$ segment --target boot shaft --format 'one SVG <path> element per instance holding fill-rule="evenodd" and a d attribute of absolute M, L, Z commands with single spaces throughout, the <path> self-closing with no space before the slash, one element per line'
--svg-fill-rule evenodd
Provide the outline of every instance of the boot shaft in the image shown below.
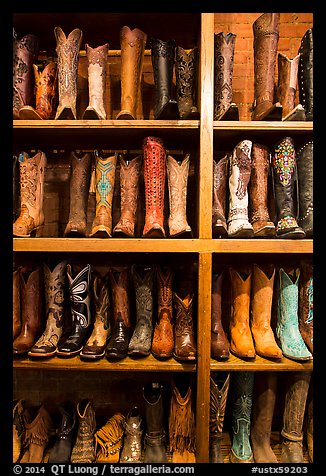
<path fill-rule="evenodd" d="M 43 266 L 44 274 L 45 289 L 46 305 L 46 313 L 47 319 L 54 319 L 59 327 L 63 324 L 65 293 L 66 272 L 67 268 L 67 261 L 64 260 L 56 265 L 52 272 L 45 262 Z"/>
<path fill-rule="evenodd" d="M 285 400 L 285 404 L 283 416 L 283 425 L 281 435 L 286 439 L 295 442 L 301 442 L 303 439 L 303 426 L 306 404 L 311 376 L 311 372 L 292 372 L 287 382 Z"/>
<path fill-rule="evenodd" d="M 175 63 L 176 85 L 176 92 L 179 111 L 180 119 L 187 119 L 190 114 L 198 113 L 195 103 L 197 82 L 198 67 L 199 51 L 197 47 L 194 48 L 187 53 L 181 46 L 177 46 L 175 52 Z"/>
<path fill-rule="evenodd" d="M 251 172 L 251 156 L 252 142 L 248 140 L 243 140 L 234 149 L 229 164 L 230 168 L 229 179 L 229 208 L 228 223 L 234 219 L 239 219 L 248 220 L 248 188 Z"/>
<path fill-rule="evenodd" d="M 255 264 L 253 268 L 252 283 L 251 314 L 252 322 L 256 326 L 270 325 L 272 305 L 275 274 L 275 269 L 273 265 L 268 265 L 259 267 Z"/>
<path fill-rule="evenodd" d="M 169 195 L 169 201 L 170 215 L 168 220 L 170 233 L 171 236 L 178 234 L 189 229 L 189 226 L 187 222 L 186 212 L 187 204 L 187 187 L 189 170 L 190 154 L 186 154 L 182 162 L 180 163 L 171 156 L 167 155 L 167 172 Z"/>
<path fill-rule="evenodd" d="M 95 276 L 93 282 L 93 298 L 95 310 L 94 327 L 98 330 L 103 330 L 109 332 L 110 325 L 109 316 L 110 301 L 108 285 L 108 277 Z"/>
<path fill-rule="evenodd" d="M 299 84 L 299 96 L 300 102 L 303 106 L 305 110 L 306 116 L 306 120 L 311 121 L 313 120 L 313 27 L 312 29 L 307 30 L 301 41 L 301 44 L 299 50 L 300 55 L 299 70 L 298 78 Z"/>
<path fill-rule="evenodd" d="M 172 384 L 172 394 L 170 402 L 169 421 L 169 445 L 170 451 L 175 452 L 184 453 L 184 451 L 195 452 L 195 441 L 196 437 L 195 432 L 195 418 L 193 409 L 192 390 L 189 385 L 186 392 L 181 392 L 174 381 Z"/>
<path fill-rule="evenodd" d="M 158 300 L 158 322 L 164 314 L 172 323 L 173 316 L 172 315 L 172 308 L 173 294 L 172 290 L 173 274 L 173 270 L 169 267 L 165 269 L 161 267 L 157 267 L 157 278 Z"/>
<path fill-rule="evenodd" d="M 20 180 L 20 186 L 21 206 L 25 205 L 33 216 L 43 205 L 44 185 L 45 168 L 47 164 L 47 159 L 45 153 L 39 150 L 34 156 L 30 157 L 28 153 L 22 152 L 19 156 Z"/>
<path fill-rule="evenodd" d="M 224 157 L 217 161 L 213 160 L 213 224 L 219 219 L 225 221 L 226 209 L 226 198 L 228 186 L 228 180 L 229 158 L 227 154 Z"/>
<path fill-rule="evenodd" d="M 173 70 L 176 44 L 174 40 L 163 41 L 155 38 L 151 38 L 151 54 L 154 77 L 155 89 L 155 108 L 154 115 L 156 118 L 165 104 L 172 100 L 172 96 L 173 86 L 172 82 L 173 76 Z"/>
<path fill-rule="evenodd" d="M 112 221 L 112 204 L 115 182 L 116 163 L 118 154 L 116 152 L 113 156 L 103 157 L 101 156 L 99 151 L 95 151 L 95 155 L 96 159 L 95 164 L 96 197 L 96 212 L 98 213 L 100 207 L 103 206 L 107 209 L 109 220 Z"/>
<path fill-rule="evenodd" d="M 231 377 L 230 373 L 227 373 L 226 378 L 219 380 L 210 378 L 210 417 L 209 426 L 210 436 L 222 436 L 225 413 L 226 406 L 229 389 L 230 385 Z"/>
<path fill-rule="evenodd" d="M 268 209 L 268 179 L 270 163 L 270 153 L 268 147 L 257 143 L 253 143 L 251 155 L 251 172 L 249 185 L 250 217 L 250 222 L 252 223 L 263 220 L 270 221 Z"/>
<path fill-rule="evenodd" d="M 89 44 L 85 45 L 87 59 L 88 73 L 89 106 L 86 108 L 94 111 L 97 118 L 104 120 L 106 119 L 106 113 L 104 104 L 106 83 L 106 73 L 109 45 L 110 44 L 106 43 L 93 49 Z M 87 118 L 86 110 L 83 117 Z"/>
<path fill-rule="evenodd" d="M 146 434 L 147 435 L 155 437 L 156 436 L 161 436 L 165 433 L 163 425 L 163 385 L 156 383 L 151 383 L 153 384 L 146 385 L 143 390 L 143 397 L 145 405 Z"/>
<path fill-rule="evenodd" d="M 136 301 L 136 316 L 137 322 L 140 320 L 144 320 L 151 324 L 152 320 L 153 310 L 153 298 L 154 276 L 154 268 L 150 267 L 141 267 L 134 265 L 132 267 L 132 276 L 134 285 Z"/>
<path fill-rule="evenodd" d="M 281 53 L 278 53 L 278 76 L 277 99 L 282 105 L 282 111 L 283 117 L 287 116 L 294 108 L 295 104 L 295 99 L 297 87 L 298 79 L 298 71 L 300 56 L 300 54 L 296 55 L 293 59 L 290 59 L 285 55 Z"/>
<path fill-rule="evenodd" d="M 281 267 L 279 271 L 278 282 L 278 303 L 277 310 L 278 316 L 282 323 L 285 324 L 290 320 L 297 321 L 298 317 L 298 300 L 300 272 L 300 268 L 295 268 L 287 272 Z"/>
<path fill-rule="evenodd" d="M 298 308 L 299 314 L 299 329 L 304 341 L 311 353 L 313 352 L 313 266 L 308 263 L 302 263 L 300 268 L 301 270 L 300 274 L 299 287 L 299 304 Z"/>
<path fill-rule="evenodd" d="M 91 272 L 91 267 L 89 264 L 78 272 L 74 274 L 70 263 L 67 266 L 67 275 L 69 287 L 70 302 L 73 325 L 77 328 L 87 329 L 91 323 L 90 294 Z"/>
<path fill-rule="evenodd" d="M 57 61 L 48 60 L 48 61 L 42 68 L 40 65 L 34 64 L 33 65 L 35 80 L 35 109 L 42 119 L 52 119 L 54 115 L 56 105 L 57 77 L 58 79 L 57 70 Z"/>
<path fill-rule="evenodd" d="M 235 324 L 249 324 L 249 313 L 250 305 L 251 287 L 252 273 L 251 269 L 236 270 L 236 269 L 231 268 L 229 269 L 231 284 L 231 318 L 230 322 L 234 325 Z"/>
<path fill-rule="evenodd" d="M 214 35 L 214 120 L 219 120 L 227 110 L 232 102 L 233 91 L 232 90 L 233 64 L 234 62 L 234 54 L 236 35 L 232 33 L 225 35 L 224 31 Z"/>
<path fill-rule="evenodd" d="M 18 336 L 21 330 L 21 292 L 20 288 L 21 284 L 21 267 L 13 271 L 13 340 Z"/>
<path fill-rule="evenodd" d="M 36 269 L 32 270 L 26 268 L 22 268 L 21 273 L 21 301 L 22 323 L 22 327 L 21 334 L 32 332 L 35 336 L 40 332 L 42 323 L 43 299 L 42 293 L 43 287 L 43 282 L 42 269 L 39 265 Z"/>
<path fill-rule="evenodd" d="M 129 328 L 131 324 L 130 321 L 129 293 L 129 267 L 113 267 L 109 269 L 109 277 L 111 286 L 112 294 L 112 301 L 114 321 L 115 323 L 118 321 L 123 321 L 124 325 Z"/>
<path fill-rule="evenodd" d="M 164 203 L 165 180 L 166 174 L 166 152 L 162 140 L 156 137 L 146 137 L 143 142 L 144 179 L 145 183 L 145 198 L 146 210 L 149 210 L 156 207 L 163 211 Z"/>
<path fill-rule="evenodd" d="M 309 141 L 302 146 L 297 152 L 297 168 L 298 178 L 299 200 L 299 210 L 298 223 L 304 230 L 307 238 L 311 238 L 313 235 L 313 141 Z"/>

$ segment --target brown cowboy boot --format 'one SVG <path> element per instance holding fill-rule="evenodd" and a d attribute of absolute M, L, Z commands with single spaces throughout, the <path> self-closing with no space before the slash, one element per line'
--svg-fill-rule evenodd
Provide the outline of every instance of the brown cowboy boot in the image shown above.
<path fill-rule="evenodd" d="M 20 177 L 20 191 L 21 199 L 20 214 L 13 226 L 13 235 L 20 237 L 30 237 L 32 232 L 38 229 L 44 222 L 43 202 L 44 190 L 44 183 L 45 169 L 47 162 L 46 156 L 43 151 L 39 151 L 31 158 L 28 153 L 22 152 L 19 157 Z"/>
<path fill-rule="evenodd" d="M 193 311 L 192 307 L 193 301 L 193 296 L 187 295 L 183 300 L 175 293 L 173 293 L 174 306 L 176 311 L 174 333 L 174 351 L 173 355 L 175 359 L 182 361 L 187 361 L 196 360 L 197 351 L 196 350 L 196 344 L 194 334 Z"/>
<path fill-rule="evenodd" d="M 251 430 L 250 434 L 254 459 L 255 463 L 277 463 L 278 461 L 271 447 L 271 430 L 275 404 L 277 385 L 277 374 L 274 372 L 257 372 L 254 381 L 254 395 L 252 417 Z"/>
<path fill-rule="evenodd" d="M 308 454 L 308 459 L 311 464 L 313 461 L 313 379 L 311 378 L 307 399 L 305 419 L 306 419 L 304 426 L 305 430 L 306 443 Z"/>
<path fill-rule="evenodd" d="M 231 378 L 230 373 L 227 373 L 225 378 L 220 378 L 220 373 L 215 373 L 217 374 L 210 378 L 210 409 L 209 432 L 209 463 L 222 463 L 224 462 L 222 454 L 222 444 L 223 428 L 226 405 Z"/>
<path fill-rule="evenodd" d="M 229 358 L 229 343 L 225 332 L 223 328 L 222 321 L 222 286 L 224 273 L 223 272 L 219 274 L 213 274 L 212 285 L 211 310 L 211 358 L 218 360 L 224 360 Z"/>
<path fill-rule="evenodd" d="M 70 32 L 67 38 L 61 27 L 54 27 L 54 33 L 56 41 L 56 50 L 58 58 L 58 83 L 59 103 L 56 112 L 55 119 L 77 119 L 76 107 L 77 95 L 77 82 L 78 56 L 83 34 L 81 30 L 77 28 Z"/>
<path fill-rule="evenodd" d="M 24 406 L 24 400 L 19 400 L 14 401 L 13 414 L 13 463 L 16 463 L 19 459 L 22 449 L 22 440 L 24 432 L 24 422 L 23 418 Z"/>
<path fill-rule="evenodd" d="M 253 143 L 251 155 L 251 173 L 248 187 L 249 199 L 250 221 L 254 231 L 254 237 L 261 238 L 275 237 L 275 224 L 270 220 L 268 208 L 267 204 L 268 200 L 268 180 L 270 160 L 270 156 L 269 149 L 264 145 Z"/>
<path fill-rule="evenodd" d="M 214 237 L 227 237 L 226 209 L 226 194 L 228 187 L 228 176 L 229 158 L 227 154 L 224 157 L 217 161 L 213 160 L 213 193 L 212 216 L 212 231 Z"/>
<path fill-rule="evenodd" d="M 104 238 L 111 237 L 112 229 L 112 204 L 114 191 L 117 154 L 105 158 L 101 157 L 99 152 L 95 150 L 96 164 L 95 162 L 96 192 L 96 213 L 89 236 L 93 237 Z"/>
<path fill-rule="evenodd" d="M 301 121 L 305 121 L 305 112 L 303 106 L 299 103 L 295 108 L 295 101 L 298 82 L 298 70 L 300 58 L 300 54 L 296 55 L 293 59 L 289 59 L 284 53 L 278 53 L 278 84 L 276 92 L 277 101 L 282 105 L 282 120 Z"/>
<path fill-rule="evenodd" d="M 167 172 L 169 195 L 169 199 L 170 215 L 168 219 L 169 233 L 170 237 L 180 237 L 180 235 L 192 235 L 192 231 L 187 221 L 186 213 L 187 203 L 187 187 L 189 168 L 189 162 L 190 154 L 186 154 L 183 161 L 180 163 L 171 156 L 167 155 Z"/>
<path fill-rule="evenodd" d="M 167 458 L 165 444 L 165 432 L 163 424 L 164 411 L 163 406 L 163 385 L 156 383 L 149 384 L 146 384 L 143 389 L 143 397 L 145 404 L 145 413 L 146 427 L 144 457 L 144 463 L 167 463 Z"/>
<path fill-rule="evenodd" d="M 77 403 L 78 430 L 76 440 L 71 453 L 71 463 L 91 463 L 95 462 L 95 447 L 94 436 L 96 428 L 95 409 L 92 400 L 83 399 Z"/>
<path fill-rule="evenodd" d="M 173 296 L 172 291 L 173 271 L 170 267 L 164 268 L 159 266 L 157 269 L 158 305 L 158 314 L 154 329 L 154 332 L 152 342 L 152 354 L 157 358 L 170 358 L 173 354 L 174 346 L 173 323 L 173 313 L 172 302 Z"/>
<path fill-rule="evenodd" d="M 87 221 L 87 211 L 88 197 L 90 185 L 91 173 L 91 154 L 82 152 L 72 151 L 71 154 L 71 168 L 72 170 L 70 178 L 70 207 L 68 223 L 67 223 L 64 234 L 65 237 L 86 237 Z"/>
<path fill-rule="evenodd" d="M 20 462 L 23 463 L 43 463 L 44 452 L 48 444 L 50 437 L 50 433 L 52 429 L 52 421 L 49 413 L 43 404 L 40 407 L 26 408 L 23 414 L 24 425 L 25 429 L 23 437 L 23 446 L 26 450 Z"/>
<path fill-rule="evenodd" d="M 121 110 L 115 119 L 137 119 L 137 108 L 141 82 L 144 55 L 147 35 L 138 28 L 131 30 L 128 26 L 124 26 L 120 31 L 121 57 Z"/>
<path fill-rule="evenodd" d="M 305 343 L 312 354 L 313 354 L 313 266 L 308 263 L 302 262 L 300 267 L 301 267 L 300 279 L 299 284 L 299 304 L 298 308 L 299 320 L 299 327 L 300 333 Z"/>
<path fill-rule="evenodd" d="M 197 81 L 198 67 L 199 51 L 197 47 L 194 48 L 187 53 L 182 47 L 178 46 L 176 48 L 175 61 L 176 91 L 179 114 L 181 120 L 189 119 L 194 120 L 199 119 L 199 111 L 195 105 L 195 101 Z"/>
<path fill-rule="evenodd" d="M 146 208 L 145 223 L 143 231 L 143 237 L 165 237 L 164 222 L 164 199 L 166 168 L 166 152 L 163 143 L 160 138 L 152 137 L 146 137 L 143 142 L 144 177 L 145 187 L 145 206 Z"/>
<path fill-rule="evenodd" d="M 13 341 L 20 334 L 22 322 L 21 321 L 21 266 L 19 268 L 13 271 Z"/>
<path fill-rule="evenodd" d="M 97 119 L 106 120 L 106 113 L 104 101 L 105 97 L 106 77 L 106 68 L 108 56 L 109 43 L 104 44 L 95 48 L 90 47 L 87 43 L 85 46 L 88 66 L 88 79 L 89 101 L 89 106 L 84 110 L 83 119 Z"/>
<path fill-rule="evenodd" d="M 113 236 L 123 236 L 134 237 L 136 221 L 136 214 L 138 202 L 139 186 L 139 181 L 141 173 L 142 161 L 142 156 L 139 156 L 129 161 L 124 160 L 122 156 L 120 156 L 120 183 L 121 205 L 121 213 L 120 218 L 113 230 Z"/>

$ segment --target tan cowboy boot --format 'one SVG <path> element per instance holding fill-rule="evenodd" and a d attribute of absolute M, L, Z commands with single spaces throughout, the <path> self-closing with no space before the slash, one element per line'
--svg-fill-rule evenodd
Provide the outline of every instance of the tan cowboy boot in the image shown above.
<path fill-rule="evenodd" d="M 289 59 L 284 53 L 278 53 L 278 84 L 276 92 L 277 100 L 282 106 L 282 120 L 286 120 L 305 121 L 305 112 L 303 106 L 299 103 L 295 108 L 295 101 L 298 84 L 298 70 L 300 58 L 300 54 L 296 55 L 293 59 Z"/>
<path fill-rule="evenodd" d="M 46 156 L 43 151 L 39 151 L 31 158 L 28 153 L 22 152 L 19 157 L 20 175 L 20 192 L 21 198 L 20 215 L 14 223 L 13 226 L 13 235 L 20 237 L 30 237 L 32 232 L 38 229 L 44 222 L 43 202 L 45 169 L 47 162 Z"/>
<path fill-rule="evenodd" d="M 170 215 L 168 221 L 169 231 L 170 237 L 180 237 L 180 235 L 192 235 L 192 231 L 187 221 L 186 213 L 187 203 L 187 187 L 189 168 L 189 162 L 190 154 L 186 154 L 183 161 L 180 163 L 171 156 L 167 155 L 167 172 L 169 196 Z"/>
<path fill-rule="evenodd" d="M 120 454 L 123 444 L 125 418 L 121 413 L 116 413 L 94 434 L 96 459 L 94 460 L 98 463 L 102 463 L 106 462 L 117 463 L 119 462 Z"/>
<path fill-rule="evenodd" d="M 160 267 L 157 270 L 158 302 L 158 314 L 154 329 L 154 332 L 152 342 L 152 354 L 158 358 L 168 358 L 173 355 L 174 345 L 173 325 L 172 290 L 173 272 L 171 268 L 164 269 Z"/>
<path fill-rule="evenodd" d="M 104 45 L 93 48 L 86 44 L 85 46 L 88 64 L 88 78 L 89 100 L 89 104 L 83 115 L 83 119 L 97 119 L 106 120 L 106 114 L 104 102 L 106 81 L 106 69 L 109 44 L 105 43 Z"/>

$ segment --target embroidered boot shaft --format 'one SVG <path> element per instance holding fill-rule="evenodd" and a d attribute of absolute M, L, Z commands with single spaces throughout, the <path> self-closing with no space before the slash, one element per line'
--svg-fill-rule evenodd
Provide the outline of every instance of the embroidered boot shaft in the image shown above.
<path fill-rule="evenodd" d="M 210 377 L 210 402 L 209 437 L 209 463 L 222 463 L 224 462 L 222 454 L 222 436 L 226 405 L 230 383 L 230 373 L 227 373 L 225 379 L 215 378 Z"/>
<path fill-rule="evenodd" d="M 179 236 L 184 234 L 188 235 L 193 233 L 187 221 L 186 213 L 187 205 L 187 187 L 189 168 L 190 154 L 186 154 L 182 162 L 180 163 L 171 156 L 167 155 L 167 172 L 169 195 L 169 199 L 170 215 L 168 220 L 169 232 L 170 236 L 173 237 Z"/>
<path fill-rule="evenodd" d="M 19 161 L 17 155 L 13 155 L 13 176 L 12 174 L 13 182 L 13 210 L 12 208 L 13 214 L 13 222 L 15 222 L 19 215 L 20 209 L 20 187 L 19 166 Z"/>
<path fill-rule="evenodd" d="M 24 400 L 18 400 L 14 402 L 13 413 L 13 463 L 16 463 L 19 459 L 21 453 L 22 447 L 22 440 L 25 428 L 24 427 L 23 413 L 24 411 Z"/>
<path fill-rule="evenodd" d="M 173 297 L 174 307 L 176 312 L 175 316 L 174 337 L 174 351 L 173 355 L 176 360 L 185 361 L 192 361 L 196 359 L 197 352 L 196 349 L 196 343 L 194 333 L 193 310 L 193 295 L 187 295 L 183 300 L 175 293 L 173 293 Z"/>
<path fill-rule="evenodd" d="M 119 463 L 120 452 L 123 444 L 124 428 L 125 417 L 121 414 L 117 413 L 110 418 L 103 427 L 98 430 L 94 435 L 95 441 L 95 449 L 96 457 L 95 461 L 98 463 L 108 462 L 115 463 Z"/>
<path fill-rule="evenodd" d="M 222 286 L 224 278 L 224 274 L 223 272 L 219 274 L 214 273 L 212 279 L 211 314 L 211 358 L 218 360 L 224 360 L 229 358 L 229 343 L 225 332 L 222 323 Z"/>
<path fill-rule="evenodd" d="M 227 154 L 224 157 L 217 161 L 213 160 L 213 193 L 212 216 L 212 231 L 214 237 L 227 237 L 226 209 L 226 197 L 228 186 L 228 180 L 229 158 Z"/>
<path fill-rule="evenodd" d="M 120 463 L 141 463 L 142 445 L 142 419 L 139 413 L 139 409 L 136 405 L 132 410 L 130 410 L 125 420 L 124 425 L 124 437 L 123 446 L 120 458 Z"/>
<path fill-rule="evenodd" d="M 312 29 L 307 30 L 302 39 L 301 44 L 299 49 L 300 57 L 298 78 L 299 88 L 299 96 L 300 102 L 304 108 L 307 121 L 313 121 L 313 27 Z"/>
<path fill-rule="evenodd" d="M 299 199 L 299 204 L 298 225 L 304 230 L 306 238 L 313 238 L 313 141 L 309 141 L 302 146 L 297 152 L 297 169 L 298 177 Z"/>
<path fill-rule="evenodd" d="M 131 30 L 128 26 L 124 26 L 120 31 L 121 59 L 121 109 L 116 118 L 128 120 L 137 118 L 137 112 L 138 100 L 140 96 L 141 81 L 146 41 L 147 41 L 147 36 L 144 32 L 137 28 Z"/>
<path fill-rule="evenodd" d="M 199 51 L 197 47 L 194 48 L 187 53 L 182 47 L 178 46 L 175 51 L 175 63 L 176 85 L 176 91 L 178 107 L 180 119 L 190 119 L 194 120 L 199 119 L 199 112 L 195 104 L 197 82 Z"/>
<path fill-rule="evenodd" d="M 173 273 L 172 268 L 168 267 L 166 269 L 158 266 L 157 271 L 158 306 L 158 313 L 154 329 L 152 344 L 152 354 L 157 358 L 169 358 L 172 356 L 174 348 L 173 317 L 173 309 L 172 305 L 173 295 L 172 291 Z"/>
<path fill-rule="evenodd" d="M 75 406 L 70 401 L 58 406 L 58 410 L 61 418 L 60 425 L 56 430 L 56 440 L 50 452 L 48 462 L 53 464 L 54 463 L 70 463 L 71 454 L 75 438 L 75 431 L 77 428 L 77 419 Z"/>
<path fill-rule="evenodd" d="M 293 59 L 288 58 L 284 53 L 278 53 L 278 84 L 276 93 L 277 101 L 281 103 L 282 107 L 282 116 L 285 120 L 287 117 L 295 107 L 295 102 L 296 92 L 298 84 L 298 71 L 300 56 L 300 54 L 296 55 Z"/>
<path fill-rule="evenodd" d="M 21 331 L 21 324 L 22 326 L 21 317 L 21 266 L 19 268 L 13 271 L 13 339 L 14 341 Z"/>
<path fill-rule="evenodd" d="M 299 327 L 300 333 L 303 339 L 311 354 L 313 354 L 313 266 L 308 263 L 302 263 L 301 268 L 299 284 L 299 304 L 298 308 L 299 318 Z"/>
<path fill-rule="evenodd" d="M 52 421 L 49 413 L 43 404 L 39 407 L 25 408 L 23 415 L 24 425 L 25 429 L 23 437 L 23 445 L 26 450 L 20 462 L 23 463 L 43 463 L 44 452 L 50 439 L 50 434 L 52 427 Z"/>
<path fill-rule="evenodd" d="M 91 463 L 95 462 L 95 445 L 94 436 L 96 428 L 95 411 L 93 402 L 91 400 L 83 399 L 77 403 L 77 410 L 78 428 L 77 437 L 71 453 L 71 463 Z"/>
<path fill-rule="evenodd" d="M 163 386 L 158 383 L 147 384 L 143 389 L 143 397 L 145 404 L 145 413 L 146 427 L 144 455 L 144 463 L 163 463 L 167 462 L 167 458 L 165 444 L 165 432 L 163 424 Z"/>
<path fill-rule="evenodd" d="M 83 117 L 85 119 L 96 119 L 105 120 L 107 117 L 105 107 L 106 70 L 108 56 L 109 44 L 106 43 L 93 49 L 89 44 L 85 44 L 88 68 L 88 80 L 89 104 L 84 112 Z"/>

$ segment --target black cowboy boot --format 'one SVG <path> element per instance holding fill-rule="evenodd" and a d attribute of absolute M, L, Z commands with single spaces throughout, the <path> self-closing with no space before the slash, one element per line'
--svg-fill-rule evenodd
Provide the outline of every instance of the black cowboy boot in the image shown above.
<path fill-rule="evenodd" d="M 158 383 L 153 383 L 151 384 L 147 384 L 143 389 L 143 396 L 146 407 L 145 411 L 146 425 L 144 463 L 163 463 L 167 462 L 166 448 L 164 443 L 165 437 L 165 433 L 163 425 L 163 386 Z"/>
<path fill-rule="evenodd" d="M 191 120 L 199 119 L 199 112 L 195 104 L 195 100 L 197 81 L 198 67 L 199 51 L 197 47 L 193 48 L 188 54 L 182 47 L 178 46 L 176 49 L 175 66 L 177 99 L 180 119 L 193 119 Z"/>
<path fill-rule="evenodd" d="M 53 464 L 54 463 L 66 463 L 70 462 L 70 459 L 73 445 L 76 435 L 76 431 L 77 427 L 76 422 L 76 410 L 73 404 L 69 401 L 57 407 L 61 415 L 61 419 L 60 426 L 56 430 L 56 440 L 50 452 L 48 462 Z"/>
<path fill-rule="evenodd" d="M 298 77 L 299 89 L 299 96 L 300 102 L 304 108 L 306 116 L 306 121 L 313 121 L 313 27 L 312 29 L 307 30 L 301 41 L 301 44 L 299 49 L 300 57 Z"/>
<path fill-rule="evenodd" d="M 299 200 L 299 207 L 298 224 L 304 231 L 307 238 L 313 238 L 313 141 L 309 141 L 302 146 L 297 153 L 297 168 L 298 178 Z"/>
<path fill-rule="evenodd" d="M 219 378 L 219 374 L 210 378 L 210 412 L 209 435 L 209 459 L 210 463 L 223 463 L 222 451 L 221 447 L 222 443 L 222 435 L 225 412 L 226 404 L 230 382 L 230 373 L 227 373 L 225 378 Z"/>

